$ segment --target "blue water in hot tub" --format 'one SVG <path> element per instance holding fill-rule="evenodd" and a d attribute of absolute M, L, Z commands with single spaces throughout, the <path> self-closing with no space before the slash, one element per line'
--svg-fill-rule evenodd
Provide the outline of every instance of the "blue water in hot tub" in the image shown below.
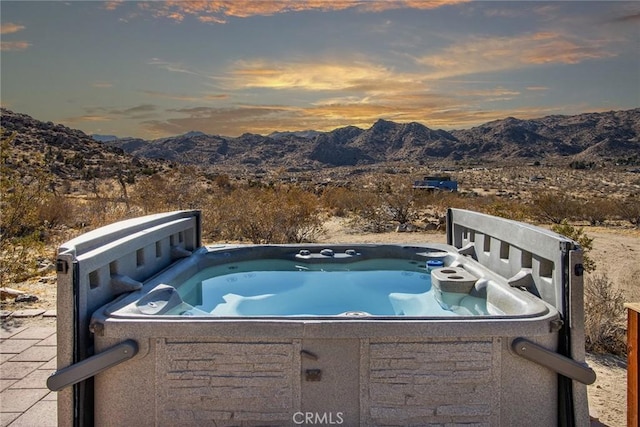
<path fill-rule="evenodd" d="M 300 262 L 281 260 L 265 260 L 247 261 L 206 268 L 176 288 L 185 302 L 193 306 L 199 314 L 204 312 L 214 316 L 248 317 L 255 316 L 333 316 L 337 315 L 408 316 L 438 316 L 487 315 L 486 300 L 469 295 L 434 293 L 429 272 L 421 263 L 414 261 L 385 259 L 353 262 L 346 264 L 305 264 Z"/>

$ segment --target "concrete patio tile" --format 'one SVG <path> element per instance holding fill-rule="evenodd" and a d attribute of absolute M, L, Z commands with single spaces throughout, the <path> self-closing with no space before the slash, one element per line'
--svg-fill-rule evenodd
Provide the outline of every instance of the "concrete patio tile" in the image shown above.
<path fill-rule="evenodd" d="M 30 408 L 23 414 L 12 422 L 10 427 L 31 427 L 35 426 L 42 427 L 57 427 L 57 403 L 54 401 L 40 401 Z"/>
<path fill-rule="evenodd" d="M 54 308 L 53 310 L 47 310 L 43 315 L 43 317 L 48 318 L 53 318 L 57 317 L 57 312 Z"/>
<path fill-rule="evenodd" d="M 48 377 L 55 371 L 51 370 L 37 369 L 15 383 L 10 387 L 13 389 L 36 388 L 47 388 L 46 383 Z"/>
<path fill-rule="evenodd" d="M 54 370 L 58 369 L 57 368 L 57 358 L 54 357 L 53 359 L 41 366 L 40 367 L 39 369 Z"/>
<path fill-rule="evenodd" d="M 57 403 L 57 392 L 50 391 L 46 396 L 41 399 L 44 401 L 56 401 Z"/>
<path fill-rule="evenodd" d="M 0 353 L 12 353 L 16 354 L 24 351 L 28 348 L 36 344 L 40 340 L 30 339 L 15 339 L 11 338 L 3 341 L 0 345 Z"/>
<path fill-rule="evenodd" d="M 1 412 L 25 412 L 32 406 L 46 395 L 48 394 L 49 390 L 47 389 L 14 389 L 10 388 L 0 392 L 0 399 L 2 402 Z"/>
<path fill-rule="evenodd" d="M 9 361 L 0 365 L 0 379 L 21 379 L 37 369 L 45 363 L 41 362 L 15 362 Z"/>
<path fill-rule="evenodd" d="M 19 412 L 9 413 L 3 412 L 1 413 L 0 414 L 0 426 L 2 427 L 6 427 L 10 425 L 13 421 L 21 415 L 21 413 Z"/>
<path fill-rule="evenodd" d="M 24 361 L 39 362 L 47 362 L 56 357 L 56 351 L 57 351 L 55 346 L 36 346 L 31 347 L 20 353 L 11 359 L 12 362 Z"/>
<path fill-rule="evenodd" d="M 38 346 L 56 346 L 57 344 L 57 334 L 54 334 L 36 344 Z"/>
<path fill-rule="evenodd" d="M 0 353 L 0 364 L 1 364 L 9 360 L 17 355 L 17 353 Z"/>
<path fill-rule="evenodd" d="M 41 309 L 26 309 L 22 310 L 18 310 L 13 312 L 12 317 L 15 318 L 24 318 L 35 317 L 44 314 L 45 310 Z"/>
<path fill-rule="evenodd" d="M 16 382 L 18 381 L 14 379 L 0 379 L 0 391 L 2 391 L 9 387 Z"/>
<path fill-rule="evenodd" d="M 0 339 L 6 339 L 11 337 L 23 331 L 28 328 L 26 326 L 22 326 L 18 327 L 4 323 L 3 323 L 1 327 L 0 328 Z"/>
<path fill-rule="evenodd" d="M 0 318 L 3 319 L 9 318 L 13 313 L 12 311 L 4 310 L 0 310 Z"/>
<path fill-rule="evenodd" d="M 30 327 L 25 330 L 13 336 L 12 339 L 34 339 L 43 340 L 47 338 L 56 333 L 56 327 Z"/>

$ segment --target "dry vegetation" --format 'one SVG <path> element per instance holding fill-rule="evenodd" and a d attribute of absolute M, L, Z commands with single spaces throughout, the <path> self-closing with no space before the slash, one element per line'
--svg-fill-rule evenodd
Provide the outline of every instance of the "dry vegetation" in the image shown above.
<path fill-rule="evenodd" d="M 40 301 L 16 303 L 11 299 L 3 299 L 1 309 L 11 310 L 37 307 L 55 308 L 55 250 L 61 243 L 80 234 L 115 221 L 151 213 L 181 209 L 199 209 L 203 211 L 204 239 L 208 242 L 246 242 L 269 243 L 325 241 L 412 241 L 442 241 L 444 230 L 444 215 L 448 207 L 465 208 L 549 227 L 579 242 L 585 250 L 587 274 L 585 282 L 585 328 L 589 362 L 598 372 L 598 382 L 589 388 L 589 399 L 593 399 L 602 421 L 620 425 L 624 423 L 624 370 L 600 363 L 610 357 L 618 365 L 621 359 L 594 353 L 622 354 L 626 351 L 623 301 L 640 300 L 640 192 L 640 175 L 610 166 L 578 170 L 565 165 L 532 165 L 480 167 L 476 164 L 438 165 L 389 165 L 364 168 L 327 168 L 316 171 L 248 169 L 205 170 L 192 166 L 127 169 L 124 164 L 112 169 L 90 165 L 77 159 L 79 179 L 63 179 L 48 165 L 47 153 L 27 156 L 29 168 L 25 168 L 25 156 L 15 152 L 11 138 L 3 138 L 0 148 L 0 286 L 14 288 L 37 296 Z M 410 187 L 413 180 L 444 171 L 459 182 L 459 193 L 416 192 Z M 610 265 L 593 255 L 592 247 L 606 248 Z M 387 233 L 398 228 L 416 233 Z"/>
<path fill-rule="evenodd" d="M 587 253 L 586 271 L 593 271 L 596 265 L 588 258 L 591 241 L 584 227 L 603 226 L 622 232 L 640 227 L 640 175 L 613 169 L 576 170 L 566 166 L 528 166 L 483 168 L 459 165 L 447 172 L 459 182 L 460 191 L 456 193 L 434 193 L 412 190 L 412 181 L 434 172 L 434 167 L 393 165 L 365 170 L 350 168 L 327 169 L 314 174 L 279 169 L 244 175 L 202 170 L 193 166 L 176 166 L 163 172 L 133 176 L 121 174 L 110 178 L 87 177 L 86 182 L 61 188 L 53 184 L 56 179 L 45 167 L 46 157 L 31 157 L 29 173 L 18 167 L 11 155 L 11 137 L 2 140 L 0 249 L 2 256 L 0 283 L 2 287 L 19 287 L 31 278 L 51 275 L 56 246 L 68 238 L 118 220 L 150 213 L 180 209 L 201 209 L 205 218 L 203 233 L 206 241 L 268 243 L 313 242 L 322 235 L 324 222 L 333 217 L 344 218 L 355 232 L 378 233 L 400 228 L 414 231 L 444 230 L 444 215 L 448 207 L 459 207 L 523 221 L 553 225 L 557 231 L 579 242 Z M 625 349 L 621 285 L 601 274 L 591 276 L 587 281 L 585 297 L 587 312 L 587 344 L 590 350 L 623 353 Z M 3 306 L 9 308 L 13 302 L 3 301 Z M 74 188 L 90 188 L 78 193 Z"/>

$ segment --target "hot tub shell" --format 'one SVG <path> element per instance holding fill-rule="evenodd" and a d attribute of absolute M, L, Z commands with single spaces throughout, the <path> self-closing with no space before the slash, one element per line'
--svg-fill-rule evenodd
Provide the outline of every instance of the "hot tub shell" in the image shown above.
<path fill-rule="evenodd" d="M 68 384 L 58 380 L 66 375 L 77 378 L 58 393 L 59 425 L 298 425 L 302 424 L 385 425 L 589 425 L 586 383 L 592 381 L 592 373 L 584 363 L 584 347 L 581 250 L 573 241 L 538 227 L 453 208 L 448 212 L 447 245 L 356 245 L 358 254 L 407 252 L 424 262 L 427 251 L 447 252 L 447 264 L 483 279 L 487 299 L 506 314 L 474 317 L 282 317 L 233 318 L 148 315 L 131 311 L 132 304 L 159 285 L 182 280 L 194 272 L 228 258 L 296 255 L 302 249 L 318 255 L 324 247 L 343 254 L 355 245 L 227 245 L 203 248 L 200 235 L 200 214 L 196 211 L 180 211 L 121 222 L 86 234 L 61 246 L 58 258 L 58 376 L 51 381 L 57 389 Z M 117 364 L 110 358 L 124 351 Z"/>

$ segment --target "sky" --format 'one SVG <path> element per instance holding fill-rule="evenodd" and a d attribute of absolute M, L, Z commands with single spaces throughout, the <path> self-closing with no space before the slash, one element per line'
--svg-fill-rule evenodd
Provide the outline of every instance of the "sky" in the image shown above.
<path fill-rule="evenodd" d="M 0 1 L 1 44 L 0 57 L 0 100 L 2 107 L 89 133 L 153 139 L 195 131 L 228 136 L 314 129 L 322 132 L 349 125 L 368 128 L 378 119 L 421 123 L 433 129 L 463 129 L 510 116 L 525 119 L 550 115 L 632 109 L 640 106 L 640 2 L 586 1 L 340 0 L 254 1 Z"/>

